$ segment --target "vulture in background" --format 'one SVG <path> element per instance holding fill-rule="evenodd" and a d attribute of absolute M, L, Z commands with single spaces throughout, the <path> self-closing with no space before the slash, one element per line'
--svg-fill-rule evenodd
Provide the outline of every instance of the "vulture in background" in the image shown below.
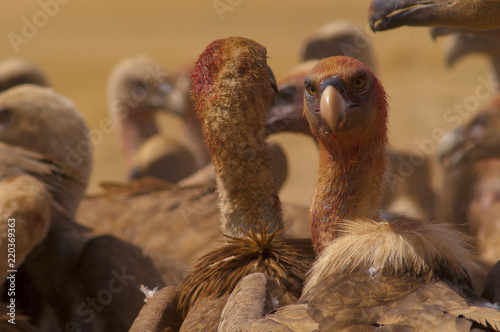
<path fill-rule="evenodd" d="M 19 264 L 25 254 L 24 249 L 31 249 L 16 272 L 16 313 L 25 316 L 32 325 L 46 331 L 63 331 L 73 329 L 100 331 L 122 331 L 128 329 L 142 306 L 144 297 L 138 290 L 141 284 L 151 287 L 164 285 L 148 259 L 143 255 L 141 250 L 127 243 L 110 236 L 93 236 L 90 231 L 74 222 L 74 216 L 80 200 L 83 196 L 91 170 L 92 150 L 87 128 L 81 115 L 71 101 L 48 88 L 31 85 L 22 85 L 7 90 L 0 94 L 0 140 L 2 144 L 0 148 L 0 194 L 8 199 L 1 201 L 1 215 L 8 214 L 15 218 L 17 225 L 16 242 L 19 246 Z M 5 299 L 8 285 L 4 284 L 3 290 Z M 12 190 L 8 195 L 3 190 Z"/>
<path fill-rule="evenodd" d="M 500 116 L 500 94 L 497 94 L 493 101 L 487 106 L 483 108 L 467 123 L 444 136 L 439 148 L 439 158 L 443 165 L 446 173 L 444 178 L 442 204 L 444 208 L 442 213 L 459 226 L 463 227 L 466 232 L 477 238 L 477 243 L 481 260 L 488 264 L 493 265 L 500 257 Z"/>
<path fill-rule="evenodd" d="M 271 169 L 271 162 L 265 139 L 264 124 L 266 109 L 275 101 L 277 89 L 273 74 L 266 62 L 266 48 L 253 41 L 239 36 L 213 41 L 200 56 L 192 75 L 193 83 L 192 92 L 198 117 L 200 118 L 207 147 L 211 155 L 216 175 L 223 230 L 227 237 L 227 242 L 200 259 L 189 276 L 175 290 L 171 288 L 163 291 L 158 299 L 153 296 L 141 312 L 131 331 L 157 330 L 168 328 L 175 330 L 180 326 L 167 325 L 183 322 L 179 331 L 217 331 L 220 315 L 228 297 L 240 279 L 253 272 L 261 272 L 278 285 L 276 291 L 282 293 L 279 298 L 272 299 L 273 308 L 288 303 L 292 303 L 300 296 L 303 278 L 313 259 L 313 252 L 310 240 L 285 237 L 282 211 Z"/>
<path fill-rule="evenodd" d="M 148 176 L 156 177 L 169 182 L 175 183 L 194 173 L 198 168 L 195 158 L 190 150 L 178 140 L 161 135 L 155 117 L 158 110 L 169 110 L 178 114 L 184 106 L 184 102 L 182 94 L 174 88 L 170 81 L 167 73 L 158 63 L 146 56 L 141 55 L 124 59 L 114 67 L 108 80 L 107 95 L 109 112 L 114 125 L 117 129 L 125 161 L 125 165 L 130 178 L 136 179 Z"/>
<path fill-rule="evenodd" d="M 297 303 L 281 307 L 258 320 L 247 318 L 257 316 L 266 306 L 265 291 L 255 279 L 260 278 L 258 274 L 249 275 L 239 283 L 226 304 L 221 319 L 220 331 L 390 331 L 439 331 L 500 330 L 500 311 L 472 291 L 471 277 L 477 267 L 462 234 L 443 224 L 430 224 L 403 217 L 390 222 L 376 216 L 384 173 L 387 136 L 387 96 L 381 83 L 367 67 L 357 60 L 347 57 L 330 57 L 319 62 L 305 78 L 305 112 L 313 134 L 319 140 L 320 162 L 315 192 L 311 208 L 312 241 L 318 258 L 309 272 L 300 298 Z"/>
<path fill-rule="evenodd" d="M 130 179 L 138 179 L 146 177 L 155 177 L 171 183 L 176 183 L 193 175 L 196 180 L 190 179 L 183 183 L 191 184 L 196 183 L 204 183 L 215 180 L 215 173 L 203 170 L 200 174 L 192 175 L 210 162 L 210 156 L 204 144 L 201 129 L 201 125 L 196 117 L 189 91 L 190 83 L 189 73 L 187 69 L 181 70 L 172 77 L 155 61 L 143 55 L 133 57 L 124 59 L 114 67 L 108 81 L 107 96 L 110 113 L 114 126 L 118 129 L 118 133 L 126 166 Z M 159 130 L 155 117 L 158 110 L 171 113 L 182 118 L 184 123 L 186 137 L 180 140 L 162 135 Z M 283 185 L 287 175 L 286 158 L 281 148 L 275 142 L 272 146 L 272 154 L 275 167 L 277 180 Z"/>
<path fill-rule="evenodd" d="M 369 10 L 369 22 L 373 31 L 383 31 L 405 26 L 448 26 L 475 29 L 492 29 L 500 27 L 500 0 L 459 0 L 451 2 L 447 0 L 372 0 Z"/>
<path fill-rule="evenodd" d="M 500 29 L 486 30 L 482 31 L 457 28 L 441 27 L 436 27 L 431 29 L 432 38 L 435 39 L 441 36 L 452 35 L 451 41 L 448 45 L 445 51 L 445 59 L 448 66 L 453 66 L 463 57 L 470 54 L 482 54 L 486 55 L 490 58 L 493 70 L 497 83 L 496 89 L 500 92 Z"/>
<path fill-rule="evenodd" d="M 497 245 L 499 232 L 496 225 L 499 219 L 498 206 L 498 200 L 500 193 L 500 165 L 498 152 L 500 147 L 500 94 L 497 93 L 489 104 L 481 109 L 465 124 L 444 136 L 439 148 L 438 154 L 444 170 L 439 209 L 440 219 L 449 220 L 477 239 L 479 256 L 483 262 L 491 266 L 500 258 L 500 246 Z M 454 28 L 433 28 L 432 33 L 433 37 L 452 34 L 451 42 L 446 50 L 445 57 L 448 64 L 452 65 L 468 54 L 477 53 L 487 55 L 491 60 L 496 78 L 500 78 L 500 29 L 483 31 L 476 31 Z M 484 87 L 485 91 L 500 91 L 500 83 L 496 86 Z"/>

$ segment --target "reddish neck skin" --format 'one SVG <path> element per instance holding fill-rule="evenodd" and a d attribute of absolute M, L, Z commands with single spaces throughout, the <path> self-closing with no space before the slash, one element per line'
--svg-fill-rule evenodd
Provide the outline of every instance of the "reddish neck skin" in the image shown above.
<path fill-rule="evenodd" d="M 380 133 L 373 135 L 368 134 L 364 137 L 360 137 L 357 141 L 351 140 L 346 144 L 345 138 L 332 138 L 332 143 L 326 145 L 320 141 L 319 146 L 320 152 L 318 178 L 312 204 L 310 217 L 313 246 L 318 254 L 323 250 L 325 246 L 337 236 L 337 222 L 344 219 L 352 220 L 378 216 L 378 207 L 382 189 L 382 184 L 385 168 L 385 145 L 386 141 L 385 134 Z M 349 146 L 342 148 L 342 143 Z"/>
<path fill-rule="evenodd" d="M 132 167 L 133 157 L 140 145 L 148 138 L 159 133 L 154 116 L 154 112 L 147 110 L 140 111 L 138 110 L 133 110 L 123 119 L 119 120 L 120 136 L 121 134 L 122 151 L 125 158 L 125 164 L 128 171 Z"/>

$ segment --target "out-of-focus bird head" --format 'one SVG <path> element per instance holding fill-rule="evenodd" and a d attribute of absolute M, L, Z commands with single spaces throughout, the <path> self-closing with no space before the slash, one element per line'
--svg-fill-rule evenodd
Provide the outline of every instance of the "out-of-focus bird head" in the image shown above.
<path fill-rule="evenodd" d="M 500 29 L 482 30 L 474 30 L 450 27 L 436 27 L 431 29 L 431 35 L 433 39 L 435 39 L 441 36 L 451 35 L 452 37 L 445 50 L 445 58 L 447 65 L 452 66 L 458 61 L 464 57 L 471 54 L 484 54 L 490 58 L 496 75 L 497 80 L 500 80 Z M 500 90 L 500 82 L 496 88 Z"/>
<path fill-rule="evenodd" d="M 477 29 L 490 29 L 498 27 L 498 16 L 499 11 L 498 2 L 494 0 L 469 0 L 452 1 L 444 0 L 372 0 L 369 9 L 369 22 L 373 31 L 383 31 L 397 28 L 403 26 L 448 26 L 463 27 Z"/>
<path fill-rule="evenodd" d="M 447 0 L 372 0 L 369 9 L 369 17 L 370 25 L 373 31 L 382 31 L 397 28 L 405 25 L 412 26 L 427 26 L 436 25 L 431 23 L 436 17 L 435 13 L 439 11 L 442 7 L 447 5 Z"/>
<path fill-rule="evenodd" d="M 199 57 L 192 75 L 192 96 L 196 102 L 195 106 L 198 118 L 211 122 L 209 110 L 216 100 L 220 111 L 227 112 L 227 116 L 232 116 L 234 125 L 239 126 L 246 124 L 253 127 L 254 132 L 259 133 L 264 126 L 264 114 L 259 114 L 254 109 L 265 109 L 275 102 L 277 94 L 277 86 L 274 75 L 266 62 L 267 52 L 263 46 L 251 40 L 240 37 L 232 37 L 213 41 Z M 242 105 L 254 105 L 253 109 L 247 109 L 241 107 L 235 108 L 235 103 Z M 258 122 L 252 117 L 259 117 Z M 252 93 L 242 93 L 246 91 L 252 91 Z"/>
<path fill-rule="evenodd" d="M 47 78 L 40 68 L 28 61 L 18 58 L 12 58 L 0 62 L 0 92 L 15 86 L 25 84 L 33 84 L 48 87 L 49 83 Z"/>
<path fill-rule="evenodd" d="M 370 145 L 370 140 L 386 140 L 387 118 L 387 102 L 385 92 L 380 82 L 374 75 L 369 68 L 359 61 L 353 58 L 340 56 L 327 58 L 320 61 L 305 78 L 304 82 L 305 86 L 304 111 L 310 125 L 311 132 L 323 145 L 331 147 L 336 139 L 341 147 L 352 148 L 354 144 L 359 144 L 363 142 Z"/>
<path fill-rule="evenodd" d="M 311 135 L 309 125 L 304 117 L 303 111 L 304 107 L 304 78 L 309 72 L 320 60 L 311 60 L 300 64 L 287 73 L 278 83 L 278 95 L 276 103 L 269 108 L 266 117 L 266 132 L 270 134 L 282 132 L 293 132 Z"/>
<path fill-rule="evenodd" d="M 319 60 L 327 57 L 336 56 L 348 56 L 353 57 L 359 60 L 369 67 L 375 72 L 375 59 L 371 45 L 370 37 L 352 22 L 345 20 L 335 20 L 329 22 L 322 26 L 310 35 L 303 43 L 301 53 L 300 60 L 305 61 L 314 59 Z"/>
<path fill-rule="evenodd" d="M 112 115 L 122 117 L 147 115 L 156 110 L 168 110 L 176 114 L 182 114 L 185 104 L 185 99 L 181 92 L 174 88 L 168 73 L 156 62 L 147 56 L 140 55 L 134 57 L 128 58 L 122 61 L 115 66 L 108 81 L 107 94 L 108 102 L 113 113 L 119 113 Z"/>
<path fill-rule="evenodd" d="M 8 89 L 0 94 L 0 141 L 15 146 L 39 153 L 54 159 L 58 162 L 67 166 L 71 171 L 70 177 L 77 180 L 66 183 L 66 175 L 61 173 L 62 202 L 69 215 L 73 216 L 80 200 L 83 195 L 89 179 L 92 165 L 93 147 L 86 124 L 81 114 L 76 108 L 72 101 L 48 88 L 26 84 Z"/>
<path fill-rule="evenodd" d="M 500 94 L 493 101 L 493 102 L 483 109 L 465 125 L 454 130 L 446 134 L 442 139 L 438 148 L 438 157 L 442 164 L 449 170 L 487 158 L 500 158 Z"/>

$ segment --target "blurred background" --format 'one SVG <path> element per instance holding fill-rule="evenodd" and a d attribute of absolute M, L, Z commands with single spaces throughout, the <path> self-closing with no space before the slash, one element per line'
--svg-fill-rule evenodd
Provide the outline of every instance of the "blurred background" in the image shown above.
<path fill-rule="evenodd" d="M 487 103 L 491 98 L 476 98 L 475 90 L 488 75 L 490 68 L 486 58 L 468 56 L 451 71 L 442 60 L 442 52 L 446 45 L 446 39 L 433 42 L 426 28 L 403 28 L 374 35 L 369 29 L 367 18 L 369 0 L 266 1 L 262 0 L 171 1 L 163 0 L 132 1 L 128 0 L 51 0 L 29 1 L 1 0 L 0 5 L 0 59 L 19 57 L 32 61 L 46 72 L 54 89 L 72 99 L 83 114 L 91 130 L 99 127 L 100 121 L 108 117 L 105 98 L 105 86 L 111 68 L 124 57 L 145 53 L 160 62 L 168 72 L 193 63 L 208 43 L 215 39 L 231 36 L 243 36 L 253 39 L 267 47 L 270 65 L 278 79 L 298 63 L 300 45 L 313 31 L 329 21 L 340 19 L 349 20 L 358 25 L 371 39 L 377 60 L 376 73 L 383 83 L 390 97 L 390 143 L 396 150 L 435 152 L 435 134 L 449 130 L 457 125 L 456 116 L 451 121 L 455 105 L 468 105 L 458 119 L 464 123 L 479 107 Z M 281 192 L 284 201 L 309 203 L 316 175 L 317 149 L 310 138 L 291 134 L 279 134 L 277 138 L 284 146 L 290 163 L 288 180 Z M 99 191 L 98 182 L 104 180 L 126 180 L 121 153 L 115 133 L 103 134 L 102 140 L 95 145 L 93 174 L 88 191 L 94 193 Z M 181 136 L 180 120 L 172 116 L 160 114 L 164 135 Z M 26 22 L 36 23 L 35 28 L 27 31 Z M 14 34 L 23 38 L 13 43 Z"/>

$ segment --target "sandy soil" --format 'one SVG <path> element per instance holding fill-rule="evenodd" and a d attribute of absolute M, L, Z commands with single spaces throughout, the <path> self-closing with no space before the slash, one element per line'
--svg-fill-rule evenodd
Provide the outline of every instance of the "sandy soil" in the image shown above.
<path fill-rule="evenodd" d="M 318 27 L 331 20 L 346 19 L 358 24 L 370 36 L 377 58 L 377 72 L 391 97 L 390 140 L 395 148 L 434 154 L 435 136 L 465 120 L 491 98 L 478 98 L 475 94 L 476 88 L 482 85 L 481 78 L 487 77 L 490 68 L 487 60 L 479 57 L 466 58 L 452 71 L 446 68 L 441 55 L 447 41 L 432 42 L 427 28 L 404 28 L 374 35 L 369 30 L 367 24 L 368 0 L 267 1 L 261 0 L 172 1 L 162 0 L 137 1 L 125 0 L 59 0 L 21 1 L 5 0 L 0 3 L 0 59 L 17 56 L 33 61 L 45 70 L 56 90 L 72 99 L 84 115 L 91 129 L 99 130 L 99 122 L 108 116 L 105 101 L 105 83 L 111 67 L 123 57 L 140 53 L 145 53 L 158 60 L 170 71 L 193 62 L 210 41 L 222 37 L 240 35 L 254 39 L 267 47 L 270 65 L 278 78 L 297 63 L 301 41 Z M 309 202 L 316 175 L 317 151 L 311 140 L 297 135 L 283 134 L 277 138 L 285 146 L 291 165 L 290 177 L 282 191 L 283 201 Z M 96 192 L 100 180 L 123 180 L 125 175 L 115 133 L 105 134 L 95 145 L 94 169 L 89 191 Z M 180 136 L 179 119 L 161 115 L 162 126 L 166 135 Z M 21 44 L 13 45 L 9 39 L 15 34 L 23 37 L 23 28 L 27 38 Z M 213 5 L 228 4 L 229 9 L 220 16 Z M 463 114 L 459 115 L 453 110 L 455 104 L 465 105 Z M 26 31 L 26 22 L 37 23 L 36 31 Z M 47 8 L 51 15 L 44 14 L 42 3 Z"/>

